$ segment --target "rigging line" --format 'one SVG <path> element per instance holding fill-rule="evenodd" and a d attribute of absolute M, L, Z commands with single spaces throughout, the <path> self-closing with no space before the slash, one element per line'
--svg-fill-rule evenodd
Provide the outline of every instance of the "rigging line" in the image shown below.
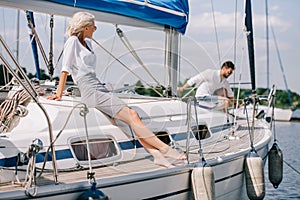
<path fill-rule="evenodd" d="M 244 68 L 240 67 L 238 87 L 238 90 L 236 100 L 236 105 L 234 109 L 233 108 L 234 121 L 234 125 L 237 121 L 237 116 L 236 116 L 234 111 L 237 109 L 238 109 L 239 105 L 239 101 L 241 89 L 241 84 L 243 69 Z M 241 66 L 243 66 L 244 60 L 244 48 L 242 48 L 242 59 Z"/>
<path fill-rule="evenodd" d="M 283 76 L 284 82 L 286 89 L 286 90 L 288 97 L 291 108 L 293 104 L 290 94 L 290 93 L 288 89 L 288 86 L 285 74 L 284 69 L 281 58 L 277 42 L 274 30 L 270 22 L 270 25 L 272 33 L 274 39 L 274 43 L 276 48 L 277 55 L 281 70 Z"/>
<path fill-rule="evenodd" d="M 247 128 L 249 136 L 251 149 L 255 148 L 253 146 L 253 137 L 251 133 L 250 126 L 250 122 L 248 114 L 247 105 L 246 106 L 247 102 L 245 100 L 244 104 L 244 108 L 246 117 L 247 124 Z M 254 109 L 254 104 L 253 106 L 253 111 Z M 254 121 L 254 117 L 252 120 Z"/>
<path fill-rule="evenodd" d="M 64 48 L 63 48 L 60 53 L 57 60 L 55 65 L 53 71 L 57 68 L 59 62 L 62 57 L 64 50 Z"/>
<path fill-rule="evenodd" d="M 134 72 L 119 59 L 106 49 L 99 43 L 94 39 L 92 39 L 95 43 L 107 53 L 111 56 L 124 67 L 135 76 L 146 84 L 146 85 L 152 88 L 154 92 L 158 94 L 160 97 L 164 97 L 163 96 L 160 92 L 155 89 L 155 87 L 151 87 L 152 86 L 145 81 L 137 74 Z"/>
<path fill-rule="evenodd" d="M 137 102 L 131 103 L 129 102 L 126 104 L 131 105 L 135 105 L 151 103 L 160 102 L 164 101 L 164 102 L 168 101 L 172 101 L 177 99 L 175 98 L 162 98 L 158 99 L 154 98 L 150 98 L 152 99 L 150 100 L 146 98 L 145 100 L 148 100 L 145 102 Z M 72 105 L 68 106 L 66 105 L 61 105 L 53 103 L 43 103 L 45 102 L 39 104 L 45 105 L 58 106 L 60 107 L 71 108 L 69 107 L 73 108 L 73 106 Z M 75 101 L 71 100 L 64 99 L 65 102 L 73 102 Z M 122 104 L 115 104 L 115 106 L 124 105 Z M 101 106 L 98 107 L 106 107 L 109 105 L 103 106 L 99 105 Z M 132 99 L 134 99 L 132 95 L 131 98 Z M 122 97 L 118 97 L 121 99 L 122 99 Z M 81 101 L 77 101 L 75 102 L 79 102 Z M 91 106 L 90 108 L 92 108 Z"/>
<path fill-rule="evenodd" d="M 129 51 L 136 60 L 148 74 L 158 85 L 160 85 L 159 81 L 154 77 L 144 64 L 140 57 L 138 55 L 135 50 L 130 43 L 128 39 L 124 33 L 121 29 L 117 27 L 116 30 L 117 33 L 119 37 L 124 45 Z"/>
<path fill-rule="evenodd" d="M 85 104 L 84 106 L 80 112 L 80 115 L 83 117 L 84 121 L 84 128 L 85 132 L 84 130 L 86 137 L 86 146 L 87 146 L 86 148 L 88 156 L 89 173 L 89 175 L 87 176 L 91 176 L 92 172 L 92 160 L 90 152 L 90 144 L 88 134 L 87 121 L 86 116 L 89 111 L 88 110 L 87 106 Z M 89 182 L 90 184 L 91 182 L 92 177 L 88 177 L 90 179 Z"/>
<path fill-rule="evenodd" d="M 181 96 L 182 99 L 186 98 L 189 94 L 193 92 L 195 88 L 196 89 L 198 87 L 195 86 L 193 87 L 182 97 Z"/>
<path fill-rule="evenodd" d="M 47 58 L 46 54 L 40 40 L 38 35 L 36 31 L 34 26 L 33 25 L 29 15 L 28 15 L 26 11 L 27 18 L 28 24 L 29 24 L 33 34 L 33 38 L 34 36 L 41 52 L 42 56 L 47 67 L 48 69 L 49 63 L 49 62 Z"/>
<path fill-rule="evenodd" d="M 26 61 L 28 59 L 28 55 L 31 47 L 30 48 L 30 44 L 34 41 L 32 40 L 36 37 L 33 36 L 30 40 L 28 45 L 25 45 L 26 49 L 23 51 L 22 52 L 23 55 L 22 56 L 19 60 L 18 63 L 23 63 L 25 59 Z M 17 68 L 16 70 L 18 70 Z"/>
<path fill-rule="evenodd" d="M 300 175 L 300 171 L 299 171 L 290 164 L 285 160 L 282 161 L 287 165 L 294 171 L 299 175 Z"/>
<path fill-rule="evenodd" d="M 116 40 L 116 36 L 117 32 L 115 32 L 112 43 L 111 42 L 111 47 L 110 52 L 113 52 L 113 49 L 115 45 Z M 105 80 L 106 76 L 108 72 L 109 67 L 105 68 L 105 69 L 101 76 L 101 80 Z M 111 58 L 107 60 L 106 66 L 109 66 L 110 61 L 111 63 L 112 57 L 109 57 Z M 116 27 L 117 29 L 117 25 L 115 25 Z"/>
<path fill-rule="evenodd" d="M 228 53 L 232 50 L 230 49 L 234 49 L 235 45 L 235 42 L 233 42 L 233 43 L 229 48 L 228 46 L 227 51 L 224 52 L 222 58 L 222 59 L 226 56 L 224 55 L 230 54 Z M 241 38 L 241 35 L 245 34 L 244 33 L 242 30 L 237 37 L 237 38 Z M 235 64 L 235 61 L 234 62 Z"/>
<path fill-rule="evenodd" d="M 213 3 L 213 0 L 211 0 L 211 5 L 213 18 L 214 26 L 216 40 L 217 46 L 218 57 L 219 65 L 221 65 L 221 59 L 219 45 L 218 35 L 216 25 L 215 15 Z"/>
<path fill-rule="evenodd" d="M 274 135 L 274 143 L 277 142 L 276 132 L 276 128 L 275 123 L 276 120 L 274 120 L 273 121 L 274 117 L 275 116 L 272 116 L 272 123 L 273 123 L 272 126 L 273 131 Z M 274 110 L 274 106 L 275 102 L 274 100 L 273 107 Z M 275 110 L 272 111 L 272 114 L 273 115 L 275 114 L 274 113 L 273 111 Z"/>

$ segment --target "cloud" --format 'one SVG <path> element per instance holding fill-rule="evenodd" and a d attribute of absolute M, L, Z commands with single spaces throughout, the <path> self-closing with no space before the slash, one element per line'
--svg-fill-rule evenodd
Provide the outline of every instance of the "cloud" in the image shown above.
<path fill-rule="evenodd" d="M 191 17 L 189 27 L 189 31 L 194 33 L 195 34 L 211 34 L 211 33 L 214 29 L 214 25 L 213 16 L 211 12 L 206 12 L 204 13 L 198 14 Z M 218 31 L 230 31 L 234 30 L 234 17 L 235 17 L 233 13 L 228 13 L 216 12 L 214 13 L 216 25 Z M 239 19 L 242 16 L 238 16 Z"/>
<path fill-rule="evenodd" d="M 234 29 L 235 24 L 235 13 L 230 13 L 214 12 L 215 21 L 215 25 L 214 26 L 213 14 L 210 12 L 206 12 L 197 14 L 191 16 L 189 25 L 188 26 L 188 33 L 193 33 L 194 35 L 201 34 L 212 34 L 214 31 L 214 27 L 216 24 L 217 31 L 221 34 L 234 32 L 235 28 Z M 290 21 L 288 21 L 281 17 L 277 15 L 269 15 L 269 25 L 272 25 L 274 29 L 279 30 L 277 31 L 283 32 L 287 31 L 292 25 Z M 260 32 L 265 31 L 266 22 L 266 18 L 265 14 L 261 14 L 253 13 L 253 22 L 254 30 Z M 237 16 L 237 22 L 238 30 L 242 30 L 244 23 L 244 14 L 239 12 L 236 16 Z"/>

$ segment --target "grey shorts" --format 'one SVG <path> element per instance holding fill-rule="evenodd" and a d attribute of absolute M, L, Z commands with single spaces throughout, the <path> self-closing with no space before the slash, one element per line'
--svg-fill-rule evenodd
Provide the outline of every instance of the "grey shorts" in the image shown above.
<path fill-rule="evenodd" d="M 122 108 L 127 107 L 127 104 L 120 99 L 112 93 L 108 91 L 106 87 L 98 80 L 95 74 L 91 73 L 90 73 L 81 78 L 78 82 L 78 86 L 81 94 L 81 99 L 82 103 L 84 103 L 89 107 L 94 107 L 108 115 L 112 117 L 114 117 Z"/>

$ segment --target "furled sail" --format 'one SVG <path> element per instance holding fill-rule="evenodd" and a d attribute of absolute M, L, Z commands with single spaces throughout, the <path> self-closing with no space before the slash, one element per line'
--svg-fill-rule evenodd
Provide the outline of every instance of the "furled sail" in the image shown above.
<path fill-rule="evenodd" d="M 24 1 L 14 0 L 0 0 L 0 6 L 14 7 L 20 9 L 46 13 L 57 15 L 72 16 L 76 11 L 83 10 L 88 11 L 94 14 L 97 20 L 110 23 L 121 24 L 144 27 L 163 27 L 167 26 L 172 27 L 179 32 L 184 34 L 188 23 L 189 8 L 188 4 L 188 0 L 28 0 Z"/>
<path fill-rule="evenodd" d="M 254 90 L 256 89 L 255 76 L 255 64 L 254 51 L 253 34 L 252 17 L 251 4 L 251 0 L 246 0 L 245 7 L 245 25 L 247 34 L 248 50 L 249 60 L 250 74 L 251 78 L 252 90 Z"/>

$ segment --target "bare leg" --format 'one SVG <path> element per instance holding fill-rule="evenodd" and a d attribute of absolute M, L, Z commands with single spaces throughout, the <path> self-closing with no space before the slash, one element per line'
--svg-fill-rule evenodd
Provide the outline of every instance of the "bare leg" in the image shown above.
<path fill-rule="evenodd" d="M 223 88 L 219 88 L 221 89 L 217 89 L 214 93 L 214 95 L 220 96 L 218 98 L 219 102 L 220 101 L 223 103 L 225 103 L 218 107 L 217 106 L 217 110 L 224 110 L 225 113 L 227 113 L 227 110 L 230 104 L 230 99 L 226 98 L 228 97 L 228 93 L 227 89 Z"/>
<path fill-rule="evenodd" d="M 139 140 L 141 140 L 144 142 L 142 143 L 147 143 L 151 146 L 157 149 L 161 149 L 164 147 L 168 146 L 155 136 L 153 132 L 147 127 L 145 125 L 140 119 L 136 111 L 133 110 L 127 107 L 125 107 L 114 117 L 117 119 L 119 119 L 123 121 L 129 125 L 133 129 L 134 133 L 138 136 Z"/>
<path fill-rule="evenodd" d="M 174 159 L 185 160 L 186 158 L 185 156 L 179 153 L 163 142 L 158 138 L 157 138 L 151 130 L 147 127 L 145 125 L 140 119 L 140 118 L 135 110 L 133 110 L 128 107 L 124 107 L 114 118 L 119 119 L 130 125 L 134 132 L 138 137 L 145 149 L 154 156 L 153 154 L 154 150 L 159 150 L 164 156 L 174 158 Z"/>
<path fill-rule="evenodd" d="M 143 140 L 139 140 L 140 142 L 147 151 L 152 155 L 154 159 L 154 163 L 157 165 L 163 166 L 167 168 L 171 168 L 174 167 L 163 155 L 160 151 L 154 148 L 146 143 L 143 142 Z"/>

